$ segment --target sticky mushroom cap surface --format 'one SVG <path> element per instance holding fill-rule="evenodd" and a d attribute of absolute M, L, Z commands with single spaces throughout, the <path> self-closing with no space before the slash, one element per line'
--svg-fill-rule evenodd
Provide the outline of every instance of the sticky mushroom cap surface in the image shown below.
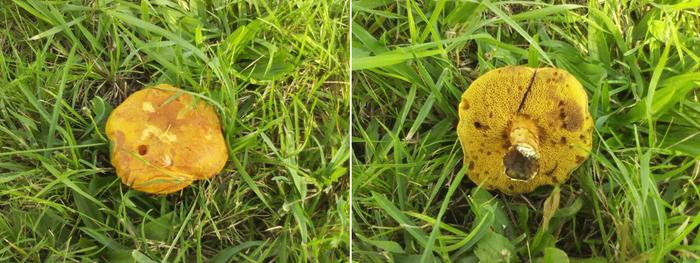
<path fill-rule="evenodd" d="M 490 71 L 476 79 L 462 95 L 458 110 L 459 114 L 458 134 L 464 154 L 464 164 L 468 169 L 468 176 L 472 181 L 488 190 L 496 189 L 508 194 L 517 194 L 530 192 L 542 185 L 553 185 L 565 182 L 569 177 L 571 172 L 587 159 L 592 145 L 592 135 L 593 121 L 587 106 L 587 95 L 581 84 L 570 74 L 564 70 L 555 68 L 541 68 L 535 69 L 523 66 L 508 66 Z"/>
<path fill-rule="evenodd" d="M 151 88 L 146 88 L 133 93 L 112 112 L 106 123 L 106 134 L 111 144 L 111 162 L 122 182 L 132 188 L 146 193 L 165 194 L 180 190 L 197 180 L 210 178 L 219 173 L 225 165 L 228 157 L 228 152 L 217 113 L 201 99 L 196 99 L 182 90 L 169 85 L 162 84 Z"/>

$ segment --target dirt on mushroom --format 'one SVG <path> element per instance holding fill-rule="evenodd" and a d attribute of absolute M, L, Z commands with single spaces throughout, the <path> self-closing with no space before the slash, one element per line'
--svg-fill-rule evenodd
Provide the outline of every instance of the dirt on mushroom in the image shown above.
<path fill-rule="evenodd" d="M 111 161 L 123 183 L 134 189 L 148 193 L 165 194 L 180 190 L 197 180 L 211 178 L 222 170 L 228 158 L 228 152 L 217 114 L 210 106 L 177 88 L 169 85 L 159 85 L 152 88 L 143 89 L 132 94 L 111 113 L 106 125 L 106 133 L 111 143 Z"/>
<path fill-rule="evenodd" d="M 523 66 L 510 66 L 492 70 L 475 80 L 463 94 L 458 108 L 460 120 L 457 131 L 464 154 L 464 164 L 469 167 L 468 175 L 471 180 L 489 190 L 496 189 L 508 194 L 517 194 L 529 192 L 542 185 L 554 185 L 562 183 L 567 180 L 571 172 L 587 159 L 591 148 L 593 120 L 588 111 L 587 102 L 587 95 L 579 82 L 570 74 L 562 69 L 552 68 L 541 68 L 535 69 Z"/>

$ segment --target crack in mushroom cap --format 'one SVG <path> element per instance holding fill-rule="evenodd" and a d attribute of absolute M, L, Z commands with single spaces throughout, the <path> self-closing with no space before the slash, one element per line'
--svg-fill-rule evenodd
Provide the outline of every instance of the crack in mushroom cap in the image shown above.
<path fill-rule="evenodd" d="M 213 177 L 223 169 L 228 158 L 228 152 L 218 117 L 212 107 L 175 87 L 163 84 L 150 88 L 146 88 L 132 94 L 111 113 L 106 125 L 106 134 L 111 143 L 111 162 L 123 183 L 139 191 L 150 193 L 165 194 L 180 190 L 189 185 L 194 181 Z"/>
<path fill-rule="evenodd" d="M 475 80 L 463 94 L 458 110 L 460 119 L 457 132 L 463 149 L 464 163 L 468 168 L 468 176 L 472 181 L 488 190 L 496 189 L 507 194 L 517 194 L 530 192 L 542 185 L 553 185 L 565 182 L 573 171 L 588 158 L 592 143 L 593 121 L 587 106 L 587 95 L 579 82 L 570 74 L 564 70 L 553 68 L 543 68 L 535 69 L 523 66 L 509 66 L 490 71 Z M 516 129 L 525 129 L 530 133 L 518 140 L 526 140 L 526 146 L 514 144 L 512 140 Z M 514 178 L 506 172 L 507 168 L 512 168 L 513 173 L 527 172 L 532 177 Z M 521 157 L 514 159 L 505 158 L 510 151 L 518 151 Z"/>

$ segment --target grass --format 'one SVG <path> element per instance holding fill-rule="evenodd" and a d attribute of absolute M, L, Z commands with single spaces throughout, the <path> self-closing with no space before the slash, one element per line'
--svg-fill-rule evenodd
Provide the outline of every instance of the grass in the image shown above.
<path fill-rule="evenodd" d="M 127 1 L 69 1 L 7 0 L 0 7 L 0 95 L 0 261 L 5 262 L 252 262 L 315 262 L 342 261 L 349 255 L 349 186 L 347 162 L 350 156 L 348 132 L 349 104 L 349 2 L 345 1 Z M 222 173 L 209 181 L 196 183 L 176 195 L 156 196 L 133 191 L 119 182 L 110 164 L 108 144 L 104 134 L 104 123 L 112 108 L 132 92 L 159 83 L 171 83 L 204 98 L 218 110 L 229 147 L 230 160 Z"/>
<path fill-rule="evenodd" d="M 700 238 L 697 228 L 700 223 L 700 191 L 697 186 L 700 163 L 700 103 L 696 95 L 700 80 L 700 17 L 698 1 L 443 1 L 360 1 L 353 1 L 352 17 L 353 85 L 352 161 L 353 257 L 357 262 L 495 262 L 499 261 L 582 262 L 693 262 L 700 259 Z M 589 96 L 591 113 L 596 121 L 592 155 L 561 188 L 543 187 L 526 195 L 512 196 L 481 190 L 465 177 L 460 146 L 456 135 L 457 107 L 461 94 L 476 77 L 494 68 L 520 64 L 536 67 L 555 66 L 571 72 L 584 86 Z"/>

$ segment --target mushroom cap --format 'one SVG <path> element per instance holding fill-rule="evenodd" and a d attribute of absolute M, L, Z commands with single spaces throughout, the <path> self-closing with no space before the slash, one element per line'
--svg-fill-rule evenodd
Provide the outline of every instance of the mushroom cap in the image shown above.
<path fill-rule="evenodd" d="M 565 182 L 569 177 L 570 173 L 588 158 L 592 143 L 593 121 L 587 106 L 587 95 L 581 84 L 565 70 L 554 68 L 541 68 L 535 69 L 523 66 L 509 66 L 490 71 L 475 80 L 463 94 L 458 110 L 460 119 L 457 132 L 461 143 L 464 155 L 464 163 L 468 168 L 468 176 L 472 181 L 488 190 L 497 189 L 507 194 L 517 194 L 530 192 L 542 185 L 553 185 Z"/>
<path fill-rule="evenodd" d="M 132 94 L 110 114 L 106 124 L 106 134 L 111 143 L 111 162 L 123 183 L 139 191 L 158 194 L 166 194 L 180 190 L 189 185 L 195 180 L 211 178 L 222 170 L 228 158 L 228 152 L 218 117 L 212 107 L 177 88 L 169 85 L 162 84 L 151 88 L 146 88 Z"/>

